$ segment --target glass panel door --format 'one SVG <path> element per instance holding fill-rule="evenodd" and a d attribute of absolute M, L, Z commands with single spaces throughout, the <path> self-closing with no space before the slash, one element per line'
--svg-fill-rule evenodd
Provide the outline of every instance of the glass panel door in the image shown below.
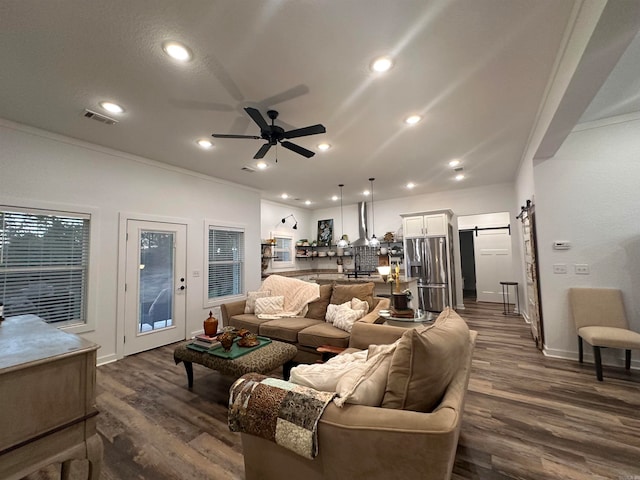
<path fill-rule="evenodd" d="M 186 339 L 186 225 L 136 220 L 128 220 L 127 225 L 125 304 L 125 325 L 124 354 L 128 355 Z"/>

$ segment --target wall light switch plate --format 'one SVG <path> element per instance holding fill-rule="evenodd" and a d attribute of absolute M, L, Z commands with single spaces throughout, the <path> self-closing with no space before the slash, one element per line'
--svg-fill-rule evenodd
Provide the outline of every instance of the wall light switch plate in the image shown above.
<path fill-rule="evenodd" d="M 575 274 L 585 275 L 589 275 L 590 273 L 589 265 L 587 264 L 574 264 Z"/>
<path fill-rule="evenodd" d="M 192 272 L 192 277 L 198 277 L 200 276 L 200 272 L 199 270 L 195 270 L 193 271 Z"/>
<path fill-rule="evenodd" d="M 553 273 L 556 274 L 567 274 L 567 265 L 565 264 L 554 264 L 553 267 Z"/>

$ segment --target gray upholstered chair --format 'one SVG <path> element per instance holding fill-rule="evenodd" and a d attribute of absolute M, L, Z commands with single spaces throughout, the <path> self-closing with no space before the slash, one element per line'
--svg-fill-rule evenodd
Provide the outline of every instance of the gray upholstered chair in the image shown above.
<path fill-rule="evenodd" d="M 597 379 L 603 381 L 600 347 L 605 347 L 625 349 L 625 368 L 629 371 L 631 360 L 631 349 L 640 349 L 640 333 L 630 330 L 625 313 L 621 290 L 614 289 L 593 288 L 570 288 L 569 293 L 570 305 L 578 336 L 579 356 L 579 362 L 583 363 L 583 339 L 593 347 Z"/>

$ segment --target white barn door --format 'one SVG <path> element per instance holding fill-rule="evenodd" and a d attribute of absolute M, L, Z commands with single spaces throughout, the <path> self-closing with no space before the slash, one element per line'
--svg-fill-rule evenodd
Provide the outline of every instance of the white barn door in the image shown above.
<path fill-rule="evenodd" d="M 477 236 L 474 235 L 474 250 L 476 266 L 476 283 L 477 301 L 503 303 L 500 281 L 512 281 L 512 263 L 511 240 L 508 228 L 501 229 L 477 230 Z"/>

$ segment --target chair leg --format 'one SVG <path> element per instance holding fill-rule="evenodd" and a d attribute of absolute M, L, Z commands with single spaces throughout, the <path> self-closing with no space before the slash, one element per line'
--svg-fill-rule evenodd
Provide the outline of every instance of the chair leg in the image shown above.
<path fill-rule="evenodd" d="M 602 365 L 600 347 L 596 346 L 593 346 L 594 355 L 595 361 L 596 373 L 598 381 L 603 381 Z"/>
<path fill-rule="evenodd" d="M 579 356 L 579 362 L 582 363 L 583 363 L 583 344 L 582 339 L 579 335 L 578 337 Z"/>
<path fill-rule="evenodd" d="M 630 370 L 631 362 L 631 350 L 627 349 L 625 352 L 625 366 L 626 370 Z"/>

